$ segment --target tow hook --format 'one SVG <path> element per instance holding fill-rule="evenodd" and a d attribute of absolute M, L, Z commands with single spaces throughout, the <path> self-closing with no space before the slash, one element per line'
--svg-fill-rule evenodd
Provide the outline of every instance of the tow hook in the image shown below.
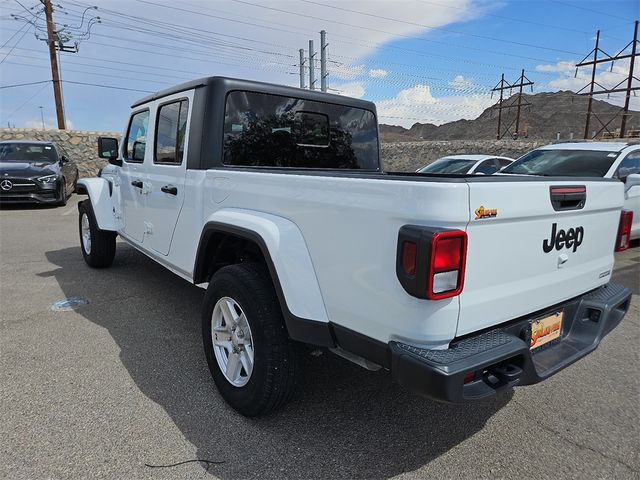
<path fill-rule="evenodd" d="M 496 377 L 502 382 L 506 383 L 510 383 L 518 379 L 523 372 L 523 369 L 512 363 L 503 362 L 487 369 L 488 373 Z"/>

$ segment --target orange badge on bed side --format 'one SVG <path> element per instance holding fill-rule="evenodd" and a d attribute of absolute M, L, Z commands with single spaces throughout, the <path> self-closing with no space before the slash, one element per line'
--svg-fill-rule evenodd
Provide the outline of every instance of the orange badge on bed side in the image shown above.
<path fill-rule="evenodd" d="M 487 209 L 483 206 L 481 206 L 475 210 L 475 218 L 476 220 L 486 218 L 492 218 L 497 216 L 497 209 Z"/>

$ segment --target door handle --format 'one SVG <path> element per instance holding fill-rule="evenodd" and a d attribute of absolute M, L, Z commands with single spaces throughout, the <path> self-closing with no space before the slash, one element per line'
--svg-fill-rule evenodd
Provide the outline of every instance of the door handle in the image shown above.
<path fill-rule="evenodd" d="M 137 188 L 142 188 L 143 186 L 143 182 L 138 180 L 135 180 L 131 182 L 131 185 Z"/>
<path fill-rule="evenodd" d="M 177 187 L 171 185 L 168 185 L 161 187 L 161 191 L 172 195 L 177 195 L 178 190 Z"/>

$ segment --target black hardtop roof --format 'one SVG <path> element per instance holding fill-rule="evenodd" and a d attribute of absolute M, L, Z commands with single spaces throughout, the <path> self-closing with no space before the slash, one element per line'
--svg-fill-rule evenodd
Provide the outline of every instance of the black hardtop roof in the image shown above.
<path fill-rule="evenodd" d="M 376 112 L 375 104 L 372 102 L 334 94 L 330 94 L 315 90 L 308 90 L 300 88 L 255 81 L 216 76 L 212 76 L 186 82 L 152 94 L 140 99 L 132 104 L 133 108 L 166 96 L 196 88 L 208 87 L 225 92 L 236 90 L 243 90 L 306 99 L 319 102 L 330 103 L 342 105 L 369 110 Z"/>

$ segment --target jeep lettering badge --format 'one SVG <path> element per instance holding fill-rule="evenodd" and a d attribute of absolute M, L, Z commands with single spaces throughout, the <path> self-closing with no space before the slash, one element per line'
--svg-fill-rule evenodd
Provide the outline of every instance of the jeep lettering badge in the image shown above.
<path fill-rule="evenodd" d="M 575 228 L 571 228 L 567 231 L 561 229 L 557 231 L 557 224 L 553 222 L 550 238 L 544 240 L 542 245 L 544 253 L 549 253 L 554 249 L 559 250 L 563 248 L 571 248 L 574 253 L 582 243 L 584 234 L 584 228 L 581 226 Z"/>

